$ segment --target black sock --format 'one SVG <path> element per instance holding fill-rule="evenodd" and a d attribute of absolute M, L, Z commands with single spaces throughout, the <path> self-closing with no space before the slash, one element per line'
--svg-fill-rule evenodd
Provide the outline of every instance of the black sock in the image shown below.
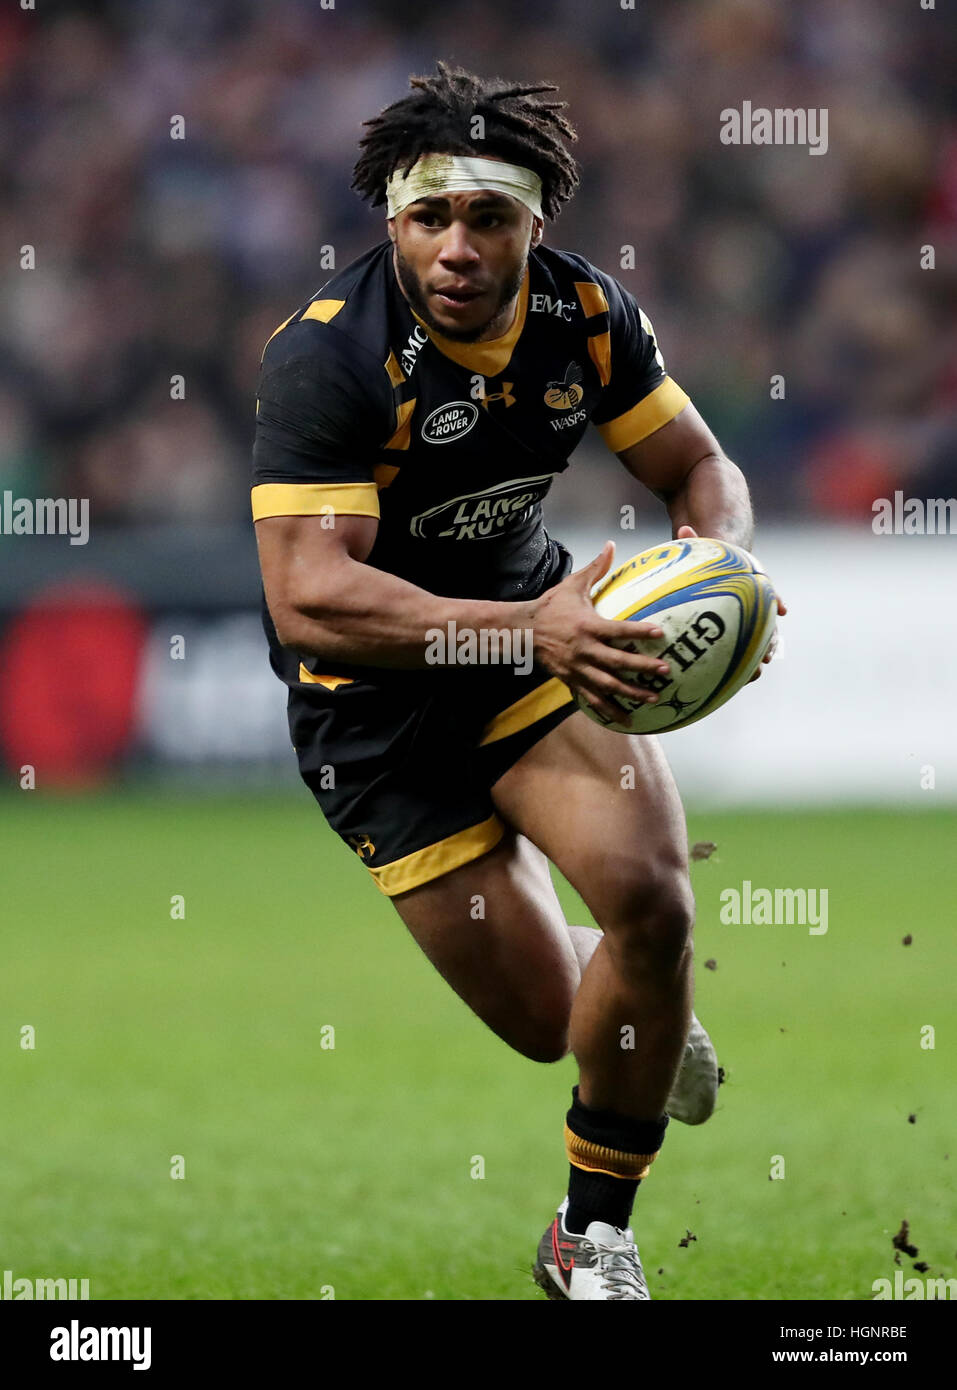
<path fill-rule="evenodd" d="M 568 1196 L 569 1202 L 565 1217 L 565 1228 L 572 1233 L 583 1235 L 591 1221 L 600 1221 L 621 1229 L 628 1227 L 635 1196 L 640 1180 L 614 1176 L 570 1164 Z M 658 1120 L 638 1120 L 609 1111 L 588 1108 L 578 1100 L 578 1086 L 573 1088 L 573 1104 L 566 1117 L 568 1128 L 581 1139 L 621 1152 L 639 1154 L 654 1154 L 660 1149 L 668 1122 L 667 1115 Z"/>
<path fill-rule="evenodd" d="M 582 1236 L 591 1222 L 600 1221 L 623 1230 L 628 1227 L 635 1197 L 640 1180 L 629 1180 L 586 1171 L 569 1164 L 568 1204 L 564 1220 L 566 1231 Z"/>

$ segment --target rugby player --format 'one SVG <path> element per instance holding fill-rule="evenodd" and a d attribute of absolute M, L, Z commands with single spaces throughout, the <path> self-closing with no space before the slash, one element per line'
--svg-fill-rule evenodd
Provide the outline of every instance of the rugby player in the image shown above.
<path fill-rule="evenodd" d="M 627 290 L 579 255 L 547 248 L 542 233 L 579 182 L 567 144 L 576 136 L 550 86 L 487 81 L 439 62 L 435 75 L 411 80 L 411 93 L 368 122 L 352 186 L 375 206 L 386 203 L 388 238 L 334 277 L 275 331 L 265 348 L 259 382 L 252 496 L 272 668 L 289 687 L 289 724 L 302 775 L 330 823 L 361 860 L 433 964 L 472 1010 L 516 1051 L 543 1063 L 574 1053 L 580 1076 L 563 1129 L 570 1174 L 567 1194 L 540 1244 L 533 1275 L 551 1298 L 642 1301 L 649 1296 L 629 1221 L 637 1188 L 661 1147 L 670 1115 L 698 1124 L 714 1109 L 718 1067 L 708 1036 L 692 1016 L 692 897 L 682 805 L 657 739 L 608 732 L 578 710 L 573 691 L 608 721 L 621 715 L 614 697 L 636 694 L 626 675 L 646 678 L 641 697 L 655 702 L 669 663 L 612 647 L 614 638 L 661 635 L 652 622 L 621 624 L 598 619 L 588 594 L 612 563 L 613 543 L 575 574 L 567 550 L 545 530 L 541 502 L 591 422 L 628 471 L 665 504 L 676 539 L 699 534 L 750 547 L 753 521 L 746 483 L 680 387 L 667 375 L 651 323 Z M 512 664 L 457 664 L 453 633 L 467 634 L 512 638 Z M 550 880 L 549 860 L 581 894 L 600 930 L 567 924 Z M 447 664 L 436 664 L 436 636 L 448 633 Z M 636 768 L 634 789 L 622 788 L 624 762 Z M 513 659 L 527 633 L 529 660 Z"/>

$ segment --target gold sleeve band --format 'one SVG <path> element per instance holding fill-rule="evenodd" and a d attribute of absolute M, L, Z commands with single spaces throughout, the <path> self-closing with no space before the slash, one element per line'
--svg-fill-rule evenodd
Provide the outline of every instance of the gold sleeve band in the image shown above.
<path fill-rule="evenodd" d="M 364 483 L 306 484 L 260 484 L 251 489 L 252 512 L 254 521 L 273 516 L 351 515 L 368 516 L 378 519 L 380 515 L 376 484 Z"/>
<path fill-rule="evenodd" d="M 644 439 L 675 418 L 690 401 L 688 395 L 669 377 L 665 377 L 658 387 L 624 414 L 611 421 L 597 427 L 606 445 L 615 453 L 619 453 Z"/>

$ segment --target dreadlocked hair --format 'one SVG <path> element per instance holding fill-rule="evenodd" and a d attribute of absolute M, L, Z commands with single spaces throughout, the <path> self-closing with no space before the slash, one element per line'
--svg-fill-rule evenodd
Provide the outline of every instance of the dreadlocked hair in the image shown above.
<path fill-rule="evenodd" d="M 386 181 L 395 170 L 409 171 L 422 154 L 492 155 L 532 170 L 542 181 L 542 209 L 547 218 L 556 217 L 579 183 L 579 169 L 563 143 L 578 139 L 574 129 L 561 113 L 568 103 L 535 99 L 559 89 L 550 84 L 509 84 L 498 78 L 487 80 L 439 61 L 435 75 L 410 78 L 411 94 L 385 108 L 380 115 L 363 123 L 370 131 L 360 142 L 361 155 L 355 166 L 352 187 L 374 207 L 386 202 Z M 472 135 L 474 117 L 482 117 L 483 139 Z"/>

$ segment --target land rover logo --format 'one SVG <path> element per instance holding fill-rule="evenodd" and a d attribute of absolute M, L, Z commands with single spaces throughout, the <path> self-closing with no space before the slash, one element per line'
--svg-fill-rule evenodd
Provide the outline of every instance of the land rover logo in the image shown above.
<path fill-rule="evenodd" d="M 439 444 L 449 442 L 462 436 L 474 426 L 479 414 L 478 409 L 472 402 L 456 401 L 441 406 L 432 412 L 425 421 L 421 429 L 422 438 L 427 442 Z"/>
<path fill-rule="evenodd" d="M 411 535 L 428 540 L 449 538 L 456 540 L 480 539 L 499 536 L 527 524 L 537 504 L 547 495 L 552 479 L 551 473 L 526 478 L 509 480 L 483 490 L 454 497 L 410 519 Z"/>

